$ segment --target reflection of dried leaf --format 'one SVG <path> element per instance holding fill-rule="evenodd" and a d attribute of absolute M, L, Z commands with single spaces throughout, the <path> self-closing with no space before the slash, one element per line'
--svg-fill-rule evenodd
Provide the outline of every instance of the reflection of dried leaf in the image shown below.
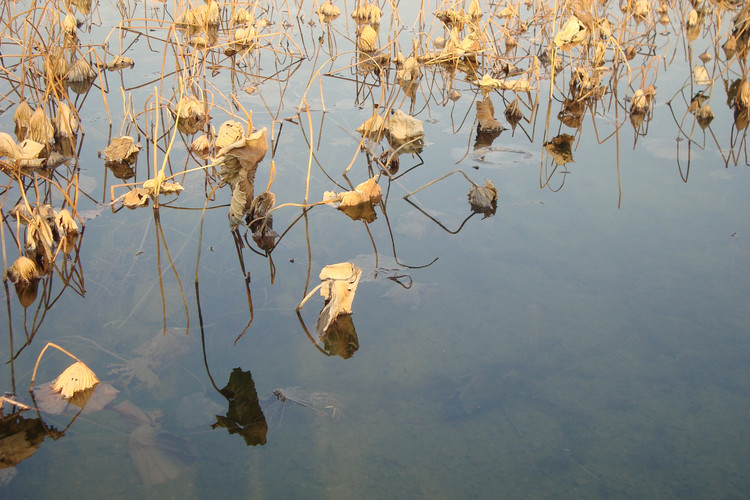
<path fill-rule="evenodd" d="M 523 114 L 520 108 L 519 101 L 517 97 L 507 106 L 505 112 L 504 112 L 506 119 L 514 129 L 518 123 L 523 119 Z"/>
<path fill-rule="evenodd" d="M 700 127 L 705 130 L 710 124 L 714 118 L 714 114 L 709 104 L 704 104 L 696 113 L 696 119 Z"/>
<path fill-rule="evenodd" d="M 250 182 L 251 186 L 248 192 L 252 197 L 252 185 L 254 182 L 255 171 L 259 162 L 264 158 L 268 148 L 268 144 L 266 136 L 266 127 L 254 133 L 249 137 L 243 138 L 220 149 L 218 153 L 219 159 L 215 161 L 221 164 L 221 174 L 224 181 L 234 187 L 240 180 L 245 179 Z M 217 148 L 219 144 L 219 140 L 217 137 Z M 245 175 L 240 175 L 242 171 Z"/>
<path fill-rule="evenodd" d="M 320 292 L 326 303 L 320 314 L 316 327 L 318 335 L 323 337 L 331 324 L 340 314 L 352 314 L 351 308 L 358 283 L 362 273 L 361 269 L 348 262 L 325 266 L 319 276 L 322 282 Z"/>
<path fill-rule="evenodd" d="M 59 377 L 53 382 L 53 390 L 60 393 L 64 398 L 70 398 L 78 392 L 86 390 L 98 384 L 99 380 L 91 369 L 79 360 L 78 362 L 74 363 L 61 373 Z"/>
<path fill-rule="evenodd" d="M 50 430 L 55 428 L 47 429 L 40 418 L 26 419 L 18 413 L 14 413 L 0 418 L 0 470 L 15 466 L 35 453 Z"/>
<path fill-rule="evenodd" d="M 473 185 L 468 195 L 470 206 L 473 212 L 484 214 L 484 218 L 494 215 L 497 209 L 498 193 L 497 189 L 491 181 L 487 180 L 484 186 Z"/>
<path fill-rule="evenodd" d="M 266 437 L 268 426 L 260 406 L 255 385 L 250 372 L 235 368 L 230 375 L 228 383 L 220 392 L 229 401 L 228 410 L 225 416 L 216 415 L 217 422 L 212 424 L 212 428 L 223 427 L 227 429 L 230 434 L 240 434 L 248 446 L 262 445 L 266 444 Z"/>
<path fill-rule="evenodd" d="M 345 359 L 350 359 L 359 348 L 359 342 L 351 314 L 338 314 L 325 331 L 325 333 L 321 338 L 324 350 L 331 355 L 337 355 Z"/>
<path fill-rule="evenodd" d="M 26 137 L 36 142 L 47 145 L 52 143 L 54 139 L 54 128 L 52 122 L 46 115 L 43 108 L 38 107 L 31 116 Z"/>
<path fill-rule="evenodd" d="M 205 134 L 201 134 L 194 139 L 190 146 L 190 151 L 194 154 L 199 158 L 203 160 L 208 159 L 210 152 L 210 141 L 209 137 Z"/>
<path fill-rule="evenodd" d="M 557 165 L 563 165 L 567 163 L 573 162 L 572 144 L 574 137 L 568 134 L 561 134 L 544 143 L 543 147 L 552 155 L 554 160 Z"/>
<path fill-rule="evenodd" d="M 206 121 L 205 107 L 203 102 L 193 95 L 189 95 L 180 101 L 175 112 L 175 116 L 179 115 L 177 122 L 177 126 L 180 131 L 187 135 L 191 135 L 199 131 L 203 126 Z"/>

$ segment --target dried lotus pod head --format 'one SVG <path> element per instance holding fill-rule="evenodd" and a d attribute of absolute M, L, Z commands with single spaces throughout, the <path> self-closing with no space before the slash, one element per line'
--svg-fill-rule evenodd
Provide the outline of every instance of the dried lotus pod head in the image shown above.
<path fill-rule="evenodd" d="M 51 144 L 54 140 L 54 128 L 52 123 L 46 115 L 45 111 L 42 107 L 38 107 L 31 116 L 27 133 L 27 138 L 44 145 Z"/>
<path fill-rule="evenodd" d="M 374 52 L 377 47 L 377 42 L 378 34 L 372 26 L 368 25 L 364 25 L 359 31 L 359 35 L 357 39 L 357 46 L 360 51 L 365 52 Z"/>
<path fill-rule="evenodd" d="M 18 105 L 13 117 L 15 125 L 15 135 L 19 141 L 23 141 L 26 137 L 30 119 L 33 113 L 32 109 L 26 100 L 22 100 Z"/>

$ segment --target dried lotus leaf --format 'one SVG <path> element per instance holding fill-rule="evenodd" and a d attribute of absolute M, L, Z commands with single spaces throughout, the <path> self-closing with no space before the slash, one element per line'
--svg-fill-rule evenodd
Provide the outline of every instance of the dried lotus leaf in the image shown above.
<path fill-rule="evenodd" d="M 18 104 L 18 105 L 13 117 L 15 125 L 15 134 L 18 140 L 21 141 L 26 138 L 28 128 L 30 119 L 33 113 L 33 110 L 25 99 Z"/>
<path fill-rule="evenodd" d="M 12 138 L 9 134 L 0 132 L 0 157 L 4 156 L 11 159 L 16 160 L 20 159 L 23 153 L 21 149 Z"/>
<path fill-rule="evenodd" d="M 36 280 L 39 280 L 44 274 L 42 269 L 37 265 L 35 261 L 25 256 L 19 256 L 14 262 L 6 271 L 6 275 L 11 282 L 18 284 L 28 284 Z"/>
<path fill-rule="evenodd" d="M 696 113 L 696 120 L 701 128 L 705 130 L 710 124 L 714 118 L 714 114 L 709 104 L 704 104 Z"/>
<path fill-rule="evenodd" d="M 194 139 L 190 146 L 190 151 L 202 160 L 206 160 L 209 156 L 211 146 L 209 137 L 205 134 L 201 134 Z"/>
<path fill-rule="evenodd" d="M 318 16 L 321 23 L 329 23 L 335 19 L 340 16 L 340 9 L 332 4 L 330 0 L 326 0 L 320 7 L 317 11 Z"/>
<path fill-rule="evenodd" d="M 467 12 L 468 17 L 475 23 L 482 18 L 483 14 L 481 7 L 478 0 L 472 0 L 472 1 Z"/>
<path fill-rule="evenodd" d="M 588 30 L 584 24 L 575 16 L 571 16 L 571 17 L 554 37 L 553 42 L 559 49 L 567 51 L 573 47 L 580 44 L 585 40 L 588 33 Z"/>
<path fill-rule="evenodd" d="M 693 70 L 693 75 L 696 85 L 709 85 L 713 82 L 708 73 L 704 66 L 696 65 Z"/>
<path fill-rule="evenodd" d="M 322 282 L 320 292 L 326 303 L 320 314 L 316 327 L 319 336 L 323 337 L 331 325 L 340 314 L 351 314 L 353 300 L 362 272 L 360 268 L 348 262 L 325 266 L 319 276 Z"/>
<path fill-rule="evenodd" d="M 401 142 L 405 142 L 417 139 L 424 138 L 424 133 L 423 122 L 418 119 L 408 115 L 399 109 L 395 109 L 386 121 L 386 128 L 389 138 Z"/>
<path fill-rule="evenodd" d="M 194 134 L 200 130 L 206 122 L 207 118 L 205 111 L 205 104 L 193 95 L 189 95 L 180 101 L 174 115 L 178 115 L 177 122 L 178 130 L 184 134 L 189 135 Z"/>
<path fill-rule="evenodd" d="M 246 8 L 238 7 L 235 11 L 232 20 L 232 25 L 245 25 L 249 26 L 255 24 L 255 18 Z"/>
<path fill-rule="evenodd" d="M 77 38 L 77 33 L 78 25 L 77 21 L 75 17 L 72 13 L 68 13 L 65 17 L 62 23 L 63 31 L 70 37 L 74 40 Z"/>
<path fill-rule="evenodd" d="M 476 116 L 478 123 L 477 129 L 479 133 L 490 132 L 494 132 L 504 130 L 503 124 L 496 120 L 495 115 L 494 106 L 489 96 L 487 96 L 481 101 L 476 101 Z"/>
<path fill-rule="evenodd" d="M 31 116 L 27 133 L 27 138 L 39 143 L 47 145 L 52 143 L 54 140 L 54 128 L 52 123 L 46 114 L 43 108 L 38 107 Z"/>
<path fill-rule="evenodd" d="M 375 114 L 362 123 L 355 131 L 359 133 L 364 137 L 377 141 L 381 139 L 385 131 L 385 120 L 381 115 Z"/>
<path fill-rule="evenodd" d="M 244 137 L 245 131 L 243 124 L 234 120 L 230 120 L 223 123 L 220 128 L 215 143 L 216 148 L 221 149 L 235 143 Z"/>
<path fill-rule="evenodd" d="M 81 361 L 77 361 L 64 370 L 60 375 L 53 383 L 53 391 L 58 392 L 66 399 L 73 397 L 78 392 L 83 391 L 95 386 L 99 381 L 94 372 Z"/>
<path fill-rule="evenodd" d="M 124 136 L 113 139 L 104 151 L 105 161 L 112 162 L 125 162 L 129 164 L 134 163 L 141 146 L 135 143 L 133 138 L 129 136 Z"/>
<path fill-rule="evenodd" d="M 520 122 L 523 117 L 523 113 L 520 109 L 519 101 L 517 97 L 507 106 L 504 113 L 506 118 L 513 128 Z"/>
<path fill-rule="evenodd" d="M 377 40 L 378 36 L 377 33 L 373 27 L 369 25 L 364 25 L 360 31 L 357 41 L 357 45 L 359 49 L 363 52 L 374 52 L 377 47 Z"/>
<path fill-rule="evenodd" d="M 572 144 L 574 137 L 568 134 L 563 133 L 553 138 L 549 141 L 543 144 L 544 149 L 552 155 L 554 160 L 557 165 L 563 165 L 567 163 L 573 162 Z"/>
<path fill-rule="evenodd" d="M 741 82 L 737 91 L 735 102 L 737 106 L 745 108 L 750 108 L 750 80 L 745 80 Z"/>
<path fill-rule="evenodd" d="M 129 57 L 119 55 L 114 57 L 111 61 L 106 64 L 106 69 L 112 71 L 116 71 L 128 68 L 134 67 L 135 63 L 133 59 Z"/>
<path fill-rule="evenodd" d="M 79 123 L 77 118 L 70 108 L 67 103 L 63 101 L 59 105 L 54 121 L 54 128 L 58 137 L 69 138 L 73 136 L 77 133 L 79 127 Z"/>
<path fill-rule="evenodd" d="M 712 55 L 707 51 L 705 51 L 698 56 L 701 61 L 705 64 L 706 64 L 712 60 Z"/>
<path fill-rule="evenodd" d="M 480 186 L 474 185 L 471 189 L 468 195 L 471 210 L 476 213 L 484 214 L 484 218 L 494 215 L 497 209 L 498 192 L 492 181 L 486 180 L 485 186 Z"/>
<path fill-rule="evenodd" d="M 130 209 L 135 209 L 135 208 L 148 205 L 149 197 L 149 190 L 139 187 L 137 187 L 132 189 L 125 194 L 122 199 L 124 206 Z"/>
<path fill-rule="evenodd" d="M 255 171 L 259 162 L 264 158 L 268 148 L 268 144 L 265 127 L 260 130 L 253 133 L 250 137 L 244 138 L 219 150 L 218 154 L 221 165 L 221 175 L 225 182 L 234 187 L 239 180 L 246 178 L 252 183 L 254 182 Z M 252 187 L 250 191 L 250 199 L 252 199 Z M 240 171 L 246 172 L 240 177 Z"/>

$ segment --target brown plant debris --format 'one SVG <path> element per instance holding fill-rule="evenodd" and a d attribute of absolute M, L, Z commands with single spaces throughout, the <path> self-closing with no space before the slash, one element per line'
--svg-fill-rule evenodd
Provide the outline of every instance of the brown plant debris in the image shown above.
<path fill-rule="evenodd" d="M 484 219 L 495 214 L 497 209 L 498 196 L 498 192 L 492 181 L 487 180 L 484 186 L 473 185 L 468 195 L 470 205 L 472 212 L 484 214 Z"/>
<path fill-rule="evenodd" d="M 553 138 L 549 141 L 543 144 L 544 149 L 551 154 L 554 160 L 557 165 L 562 165 L 573 162 L 572 144 L 574 137 L 568 134 L 563 133 Z"/>
<path fill-rule="evenodd" d="M 494 132 L 504 130 L 503 124 L 496 120 L 494 107 L 489 95 L 482 100 L 476 102 L 476 117 L 478 122 L 477 131 L 481 133 L 490 132 Z"/>
<path fill-rule="evenodd" d="M 83 362 L 77 361 L 64 370 L 52 384 L 53 391 L 58 392 L 66 399 L 73 397 L 76 393 L 86 390 L 95 386 L 99 381 L 94 372 Z"/>
<path fill-rule="evenodd" d="M 349 262 L 345 262 L 326 266 L 320 272 L 321 285 L 320 292 L 325 302 L 325 306 L 321 311 L 316 326 L 317 333 L 321 338 L 325 337 L 327 330 L 340 314 L 352 314 L 352 304 L 358 283 L 362 273 L 361 269 Z"/>

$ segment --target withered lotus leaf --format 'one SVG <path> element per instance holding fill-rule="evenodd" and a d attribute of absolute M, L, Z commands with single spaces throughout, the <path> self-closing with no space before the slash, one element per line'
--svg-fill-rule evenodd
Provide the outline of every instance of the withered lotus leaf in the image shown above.
<path fill-rule="evenodd" d="M 15 134 L 18 140 L 20 141 L 25 140 L 30 119 L 33 113 L 32 109 L 26 100 L 22 100 L 18 105 L 13 117 L 15 125 Z"/>
<path fill-rule="evenodd" d="M 504 128 L 500 122 L 496 120 L 495 116 L 494 107 L 489 95 L 482 100 L 476 102 L 476 115 L 478 123 L 478 132 L 493 132 L 503 130 Z"/>
<path fill-rule="evenodd" d="M 65 17 L 63 21 L 62 20 L 62 25 L 64 32 L 74 40 L 77 38 L 77 34 L 78 24 L 76 18 L 70 11 Z"/>
<path fill-rule="evenodd" d="M 124 162 L 128 164 L 131 164 L 135 162 L 137 155 L 141 148 L 140 144 L 136 144 L 133 138 L 129 136 L 123 136 L 118 138 L 114 138 L 103 152 L 104 153 L 106 162 Z"/>
<path fill-rule="evenodd" d="M 235 143 L 244 137 L 245 131 L 243 124 L 234 120 L 230 120 L 223 123 L 220 127 L 215 143 L 216 147 L 220 149 Z"/>
<path fill-rule="evenodd" d="M 422 121 L 409 115 L 397 108 L 386 120 L 386 128 L 389 138 L 393 139 L 400 142 L 405 142 L 424 137 L 424 130 Z"/>
<path fill-rule="evenodd" d="M 484 218 L 494 215 L 497 209 L 498 192 L 492 181 L 486 180 L 485 186 L 474 185 L 470 190 L 468 196 L 471 209 L 474 212 L 484 214 Z"/>
<path fill-rule="evenodd" d="M 26 256 L 19 256 L 14 262 L 6 271 L 6 275 L 11 282 L 18 284 L 28 284 L 36 280 L 38 280 L 44 275 L 43 271 L 33 260 Z"/>
<path fill-rule="evenodd" d="M 126 193 L 123 197 L 123 205 L 130 209 L 134 209 L 143 206 L 147 206 L 149 201 L 149 190 L 139 187 L 137 187 L 132 189 Z"/>
<path fill-rule="evenodd" d="M 519 101 L 517 97 L 507 106 L 504 113 L 506 118 L 513 128 L 520 122 L 523 117 L 523 113 L 520 109 Z"/>
<path fill-rule="evenodd" d="M 27 138 L 39 143 L 47 145 L 52 143 L 54 139 L 54 128 L 52 123 L 42 107 L 38 107 L 31 116 L 27 133 Z"/>
<path fill-rule="evenodd" d="M 714 114 L 709 104 L 704 104 L 696 113 L 696 119 L 700 127 L 705 130 L 710 124 L 714 118 Z"/>
<path fill-rule="evenodd" d="M 381 139 L 384 133 L 385 125 L 385 120 L 381 115 L 375 114 L 362 123 L 355 131 L 359 133 L 363 136 L 371 139 L 377 141 Z"/>
<path fill-rule="evenodd" d="M 344 262 L 336 264 L 325 266 L 319 276 L 322 282 L 320 292 L 326 304 L 321 311 L 316 325 L 316 329 L 319 336 L 323 336 L 335 319 L 341 314 L 352 314 L 352 304 L 358 283 L 362 273 L 361 269 L 349 262 Z"/>
<path fill-rule="evenodd" d="M 69 138 L 76 134 L 79 127 L 79 123 L 77 117 L 71 110 L 67 103 L 63 101 L 59 103 L 58 109 L 54 121 L 54 128 L 58 137 Z"/>
<path fill-rule="evenodd" d="M 377 183 L 377 177 L 373 177 L 355 187 L 355 190 L 341 193 L 337 195 L 332 192 L 325 192 L 323 197 L 324 201 L 331 200 L 330 204 L 334 206 L 346 214 L 354 220 L 363 220 L 370 223 L 376 219 L 376 215 L 373 206 L 380 202 L 382 198 L 382 191 L 380 187 Z"/>
<path fill-rule="evenodd" d="M 548 151 L 552 156 L 557 165 L 563 165 L 567 163 L 573 162 L 572 144 L 574 137 L 568 134 L 563 133 L 553 138 L 549 141 L 543 144 L 544 149 Z"/>
<path fill-rule="evenodd" d="M 106 64 L 106 69 L 112 71 L 118 71 L 123 69 L 130 68 L 134 67 L 135 63 L 133 59 L 129 57 L 119 55 L 114 57 L 111 61 Z"/>
<path fill-rule="evenodd" d="M 369 25 L 365 25 L 361 28 L 357 42 L 357 47 L 363 52 L 374 52 L 377 47 L 377 33 L 373 27 Z"/>
<path fill-rule="evenodd" d="M 177 122 L 177 126 L 180 131 L 187 135 L 191 135 L 197 132 L 202 128 L 206 121 L 205 107 L 203 102 L 193 95 L 189 95 L 180 101 L 175 112 L 175 116 L 179 115 Z"/>
<path fill-rule="evenodd" d="M 693 70 L 693 75 L 696 85 L 711 85 L 712 81 L 705 67 L 700 65 L 696 65 Z"/>
<path fill-rule="evenodd" d="M 335 19 L 340 16 L 340 9 L 332 4 L 330 0 L 326 0 L 320 7 L 317 11 L 318 16 L 321 23 L 329 23 Z"/>
<path fill-rule="evenodd" d="M 88 389 L 95 386 L 99 381 L 94 372 L 83 362 L 77 361 L 64 370 L 53 383 L 53 391 L 58 392 L 65 398 L 70 398 L 77 393 Z"/>
<path fill-rule="evenodd" d="M 199 158 L 203 160 L 208 159 L 210 152 L 210 148 L 211 146 L 209 137 L 205 134 L 201 134 L 194 139 L 190 146 L 190 151 L 194 154 Z"/>
<path fill-rule="evenodd" d="M 221 164 L 221 169 L 220 173 L 225 182 L 234 187 L 243 178 L 248 180 L 251 186 L 248 192 L 252 200 L 252 187 L 258 163 L 263 160 L 268 149 L 268 145 L 265 127 L 246 138 L 243 138 L 220 149 L 215 163 Z"/>
<path fill-rule="evenodd" d="M 554 37 L 553 42 L 559 49 L 567 51 L 573 47 L 580 44 L 585 40 L 588 33 L 588 30 L 584 24 L 575 16 L 571 16 L 571 17 Z"/>

